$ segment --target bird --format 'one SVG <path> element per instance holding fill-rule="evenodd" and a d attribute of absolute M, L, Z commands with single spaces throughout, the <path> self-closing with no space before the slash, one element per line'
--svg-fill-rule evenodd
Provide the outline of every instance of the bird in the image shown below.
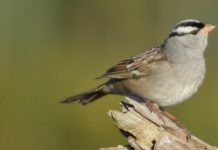
<path fill-rule="evenodd" d="M 173 28 L 160 46 L 155 47 L 148 49 L 143 53 L 130 57 L 119 62 L 111 67 L 97 79 L 105 78 L 109 79 L 102 84 L 88 91 L 64 99 L 60 103 L 70 103 L 78 100 L 83 105 L 88 104 L 104 96 L 111 94 L 122 95 L 141 102 L 152 102 L 156 103 L 161 107 L 173 106 L 186 100 L 192 96 L 198 89 L 204 80 L 206 69 L 204 53 L 208 43 L 208 33 L 212 31 L 216 26 L 211 24 L 206 24 L 198 20 L 191 19 L 187 19 L 178 22 Z"/>

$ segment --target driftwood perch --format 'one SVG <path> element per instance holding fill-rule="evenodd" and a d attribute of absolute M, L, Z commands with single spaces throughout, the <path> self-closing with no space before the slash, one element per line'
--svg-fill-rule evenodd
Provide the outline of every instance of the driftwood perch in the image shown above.
<path fill-rule="evenodd" d="M 175 123 L 164 116 L 161 117 L 154 113 L 150 112 L 149 108 L 144 105 L 130 99 L 126 98 L 122 103 L 122 111 L 110 110 L 108 113 L 115 123 L 120 130 L 123 135 L 127 137 L 129 145 L 120 145 L 116 147 L 104 148 L 99 149 L 102 150 L 218 150 L 218 148 L 210 145 L 203 141 L 192 135 L 190 139 L 187 141 L 186 135 L 182 129 L 178 127 Z"/>

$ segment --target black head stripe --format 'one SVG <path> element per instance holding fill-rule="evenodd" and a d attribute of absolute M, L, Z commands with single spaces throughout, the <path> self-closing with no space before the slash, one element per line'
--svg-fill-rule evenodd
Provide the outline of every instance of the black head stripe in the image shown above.
<path fill-rule="evenodd" d="M 197 28 L 197 32 L 206 26 L 205 25 L 203 22 L 202 22 L 195 20 L 186 20 L 182 21 L 177 24 L 176 23 L 176 27 L 175 25 L 172 31 L 174 31 L 170 33 L 169 37 L 178 36 L 182 36 L 186 34 L 191 34 L 189 33 L 180 33 L 174 32 L 180 27 L 193 27 Z"/>
<path fill-rule="evenodd" d="M 182 36 L 186 34 L 183 33 L 171 32 L 169 36 L 170 37 L 178 36 Z"/>
<path fill-rule="evenodd" d="M 179 27 L 185 27 L 189 26 L 199 28 L 197 29 L 201 29 L 205 27 L 205 24 L 201 22 L 189 21 L 185 22 L 182 22 L 175 26 L 175 29 Z"/>

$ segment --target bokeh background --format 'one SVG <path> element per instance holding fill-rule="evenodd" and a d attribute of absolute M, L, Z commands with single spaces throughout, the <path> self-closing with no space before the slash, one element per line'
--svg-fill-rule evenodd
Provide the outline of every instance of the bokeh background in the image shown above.
<path fill-rule="evenodd" d="M 63 98 L 91 88 L 105 81 L 93 79 L 103 73 L 106 69 L 120 60 L 142 52 L 147 48 L 159 45 L 167 35 L 174 24 L 181 20 L 191 18 L 218 25 L 218 13 L 217 9 L 218 1 L 214 0 L 184 0 L 180 1 L 170 0 L 133 0 L 18 0 L 0 0 L 0 91 L 1 95 L 0 106 L 0 150 L 94 150 L 100 147 L 113 146 L 127 142 L 120 134 L 110 118 L 106 114 L 109 109 L 119 109 L 119 101 L 123 98 L 119 96 L 108 96 L 87 106 L 83 107 L 76 103 L 65 105 L 59 104 L 58 101 Z M 217 92 L 218 86 L 218 45 L 217 40 L 218 32 L 216 29 L 209 37 L 209 45 L 206 52 L 207 66 L 207 72 L 205 81 L 196 95 L 179 105 L 167 109 L 174 114 L 197 136 L 213 145 L 218 145 L 218 96 Z"/>

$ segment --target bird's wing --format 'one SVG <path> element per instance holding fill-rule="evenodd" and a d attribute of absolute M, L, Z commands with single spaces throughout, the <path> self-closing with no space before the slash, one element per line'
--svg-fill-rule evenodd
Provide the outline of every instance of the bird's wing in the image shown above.
<path fill-rule="evenodd" d="M 121 61 L 117 64 L 108 69 L 103 75 L 98 78 L 102 78 L 105 77 L 109 78 L 122 79 L 135 78 L 139 78 L 143 76 L 148 75 L 151 69 L 155 67 L 157 64 L 167 60 L 165 56 L 160 48 L 153 48 L 148 50 L 144 53 L 131 58 L 125 59 Z"/>

